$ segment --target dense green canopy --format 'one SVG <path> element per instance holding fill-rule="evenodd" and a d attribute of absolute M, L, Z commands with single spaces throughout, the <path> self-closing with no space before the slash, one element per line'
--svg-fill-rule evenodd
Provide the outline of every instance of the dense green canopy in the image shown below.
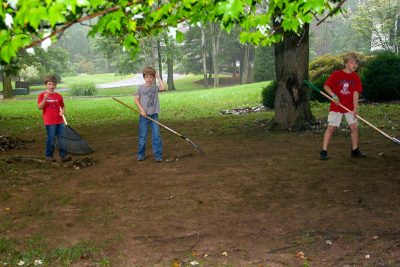
<path fill-rule="evenodd" d="M 340 4 L 345 1 L 311 0 L 272 0 L 267 2 L 259 0 L 224 0 L 220 1 L 206 0 L 174 0 L 157 3 L 153 0 L 142 0 L 132 1 L 120 0 L 116 1 L 96 0 L 8 0 L 1 3 L 0 8 L 0 64 L 9 64 L 21 49 L 26 49 L 39 44 L 46 48 L 58 35 L 75 23 L 91 23 L 96 22 L 92 27 L 90 34 L 111 35 L 121 37 L 121 41 L 126 48 L 135 53 L 141 34 L 153 34 L 165 27 L 178 27 L 180 23 L 196 24 L 200 22 L 213 21 L 221 22 L 222 26 L 228 31 L 236 24 L 240 25 L 244 31 L 240 34 L 241 41 L 264 45 L 270 44 L 282 40 L 282 32 L 299 32 L 303 25 L 310 22 L 315 14 L 321 14 L 326 10 L 336 10 L 331 5 L 336 2 Z M 275 28 L 271 26 L 273 19 L 279 22 L 279 26 Z M 177 30 L 177 40 L 182 39 L 183 33 Z"/>

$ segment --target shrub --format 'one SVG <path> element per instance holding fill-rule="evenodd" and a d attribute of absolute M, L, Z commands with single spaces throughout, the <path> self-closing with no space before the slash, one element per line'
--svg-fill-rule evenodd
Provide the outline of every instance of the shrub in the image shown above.
<path fill-rule="evenodd" d="M 263 88 L 261 93 L 262 95 L 262 104 L 266 107 L 270 108 L 274 108 L 274 105 L 276 93 L 278 88 L 278 84 L 276 80 L 273 80 L 275 81 L 270 82 L 267 86 Z"/>
<path fill-rule="evenodd" d="M 263 81 L 274 80 L 275 78 L 275 64 L 274 49 L 273 47 L 269 47 L 265 46 L 267 47 L 260 47 L 256 48 L 255 53 L 256 53 L 253 72 L 254 74 L 254 81 L 258 82 Z"/>
<path fill-rule="evenodd" d="M 378 54 L 368 62 L 365 69 L 362 74 L 363 78 L 363 87 L 364 89 L 362 95 L 364 98 L 370 101 L 377 101 L 400 100 L 400 56 L 395 54 L 391 52 L 383 52 Z"/>
<path fill-rule="evenodd" d="M 75 96 L 91 96 L 96 94 L 97 92 L 97 90 L 95 84 L 92 82 L 81 82 L 79 83 L 75 83 L 71 85 L 71 94 Z"/>
<path fill-rule="evenodd" d="M 310 97 L 308 98 L 312 101 L 325 102 L 329 102 L 329 100 L 321 94 L 310 88 L 309 95 Z M 325 82 L 329 76 L 329 74 L 324 74 L 326 73 L 322 74 L 313 81 L 312 82 L 318 89 L 323 90 L 323 86 Z"/>

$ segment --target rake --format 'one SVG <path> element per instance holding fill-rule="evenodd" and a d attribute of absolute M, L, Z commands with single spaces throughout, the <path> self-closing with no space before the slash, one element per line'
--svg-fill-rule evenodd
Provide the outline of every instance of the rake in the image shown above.
<path fill-rule="evenodd" d="M 61 137 L 61 140 L 64 144 L 67 152 L 73 154 L 77 154 L 82 155 L 89 154 L 93 152 L 93 150 L 87 143 L 74 129 L 69 126 L 66 119 L 64 115 L 62 115 L 63 120 L 65 125 L 63 133 Z"/>
<path fill-rule="evenodd" d="M 315 85 L 310 82 L 306 80 L 304 80 L 305 84 L 310 88 L 320 93 L 325 97 L 336 104 L 352 114 L 365 123 L 392 141 L 397 144 L 400 144 L 400 140 L 396 138 L 391 136 L 375 126 L 371 124 L 371 123 L 364 119 L 360 116 L 354 113 L 349 109 L 343 105 L 339 102 L 337 102 L 331 97 L 327 94 L 321 90 L 318 89 Z"/>
<path fill-rule="evenodd" d="M 204 152 L 201 148 L 188 138 L 170 128 L 163 124 L 147 116 L 144 117 L 152 121 L 162 127 L 173 133 L 178 136 L 190 143 L 199 153 L 204 153 Z M 113 97 L 112 99 L 141 115 L 139 111 L 136 110 L 136 109 L 129 105 Z"/>

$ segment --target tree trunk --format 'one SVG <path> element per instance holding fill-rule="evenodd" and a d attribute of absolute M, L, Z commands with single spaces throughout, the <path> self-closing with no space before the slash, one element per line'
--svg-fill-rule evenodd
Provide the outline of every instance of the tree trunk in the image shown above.
<path fill-rule="evenodd" d="M 160 40 L 157 40 L 157 53 L 158 57 L 157 55 L 158 61 L 158 72 L 161 79 L 161 80 L 163 79 L 162 76 L 162 64 L 161 49 Z"/>
<path fill-rule="evenodd" d="M 220 36 L 222 31 L 219 25 L 215 23 L 210 23 L 211 34 L 212 52 L 213 65 L 214 73 L 214 88 L 219 87 L 219 58 L 218 60 L 219 52 L 219 48 Z"/>
<path fill-rule="evenodd" d="M 275 44 L 275 58 L 276 74 L 278 85 L 275 101 L 275 111 L 274 122 L 278 129 L 284 129 L 301 130 L 309 128 L 313 120 L 306 88 L 303 81 L 308 78 L 309 48 L 309 26 L 308 24 L 303 28 L 303 32 L 300 37 L 293 33 L 285 34 L 284 39 L 281 43 Z"/>
<path fill-rule="evenodd" d="M 3 90 L 3 98 L 5 99 L 9 99 L 13 98 L 13 93 L 12 86 L 11 77 L 7 75 L 3 70 L 1 73 L 2 78 Z"/>
<path fill-rule="evenodd" d="M 173 58 L 172 56 L 168 56 L 167 59 L 167 69 L 168 75 L 167 79 L 168 89 L 169 91 L 173 91 L 176 90 L 174 83 L 173 76 L 173 71 L 174 73 L 173 66 Z"/>
<path fill-rule="evenodd" d="M 201 42 L 202 50 L 203 68 L 204 84 L 204 88 L 208 88 L 208 84 L 207 69 L 207 55 L 205 39 L 205 31 L 204 27 L 206 26 L 202 26 L 201 29 Z"/>
<path fill-rule="evenodd" d="M 242 54 L 242 67 L 241 80 L 241 84 L 246 84 L 248 83 L 248 79 L 249 61 L 249 45 L 247 44 L 245 44 L 242 49 L 243 53 Z"/>
<path fill-rule="evenodd" d="M 400 11 L 398 11 L 397 15 L 396 13 L 395 24 L 395 34 L 394 39 L 395 37 L 394 46 L 394 50 L 396 54 L 400 54 L 400 41 L 399 43 L 400 37 Z"/>
<path fill-rule="evenodd" d="M 213 61 L 211 53 L 210 52 L 208 57 L 209 59 L 209 69 L 208 67 L 209 71 L 209 74 L 208 79 L 211 79 L 212 77 L 213 70 L 212 72 L 213 66 Z"/>

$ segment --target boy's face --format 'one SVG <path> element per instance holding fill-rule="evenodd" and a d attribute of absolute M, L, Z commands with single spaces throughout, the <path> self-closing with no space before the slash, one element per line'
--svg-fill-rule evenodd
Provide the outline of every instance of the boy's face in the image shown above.
<path fill-rule="evenodd" d="M 57 85 L 57 83 L 52 82 L 48 82 L 47 81 L 46 86 L 48 90 L 48 91 L 53 92 L 55 89 Z"/>
<path fill-rule="evenodd" d="M 146 74 L 144 77 L 144 79 L 147 85 L 152 85 L 154 80 L 154 76 L 149 74 Z"/>
<path fill-rule="evenodd" d="M 358 67 L 359 61 L 354 59 L 349 59 L 348 61 L 347 59 L 346 65 L 345 63 L 347 69 L 351 72 L 357 71 L 356 70 Z"/>

